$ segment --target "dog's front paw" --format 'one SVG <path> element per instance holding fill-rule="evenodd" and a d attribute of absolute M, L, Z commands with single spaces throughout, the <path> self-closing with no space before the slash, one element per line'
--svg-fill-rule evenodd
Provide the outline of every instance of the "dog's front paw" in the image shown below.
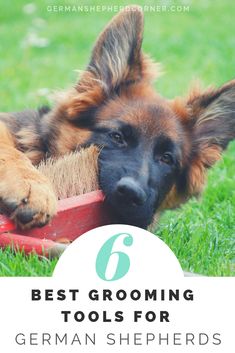
<path fill-rule="evenodd" d="M 35 169 L 30 171 L 23 176 L 18 174 L 14 175 L 14 171 L 5 174 L 9 174 L 9 178 L 6 177 L 0 180 L 0 208 L 2 212 L 8 216 L 22 229 L 28 229 L 32 227 L 41 227 L 47 224 L 56 213 L 57 201 L 54 191 L 48 180 Z"/>

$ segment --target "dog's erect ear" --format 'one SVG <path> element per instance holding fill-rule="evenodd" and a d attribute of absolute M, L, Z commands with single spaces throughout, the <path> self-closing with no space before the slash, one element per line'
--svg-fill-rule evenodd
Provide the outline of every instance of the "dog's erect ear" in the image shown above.
<path fill-rule="evenodd" d="M 220 88 L 216 90 L 210 90 L 199 96 L 193 97 L 189 100 L 187 105 L 191 111 L 190 114 L 193 120 L 193 148 L 200 153 L 200 151 L 209 147 L 218 147 L 219 150 L 224 150 L 227 146 L 229 142 L 235 138 L 235 80 L 233 80 L 224 85 Z M 209 162 L 207 166 L 211 166 Z"/>
<path fill-rule="evenodd" d="M 101 34 L 98 39 L 93 50 L 91 60 L 88 68 L 97 78 L 101 80 L 108 90 L 117 88 L 124 80 L 126 83 L 135 81 L 139 79 L 141 75 L 141 60 L 142 58 L 141 49 L 143 34 L 143 14 L 138 6 L 131 6 L 133 7 L 126 8 L 114 17 Z"/>
<path fill-rule="evenodd" d="M 223 151 L 231 140 L 235 139 L 235 80 L 227 83 L 218 89 L 210 89 L 203 93 L 194 92 L 188 100 L 180 105 L 177 100 L 172 103 L 172 106 L 181 120 L 186 129 L 187 133 L 190 138 L 191 150 L 189 154 L 185 179 L 188 189 L 189 196 L 196 195 L 202 191 L 205 181 L 206 170 L 214 165 L 220 158 Z"/>
<path fill-rule="evenodd" d="M 116 15 L 106 27 L 97 40 L 93 50 L 90 62 L 87 69 L 93 76 L 103 84 L 103 88 L 108 92 L 117 88 L 125 81 L 126 84 L 137 81 L 141 78 L 142 66 L 142 56 L 141 49 L 143 34 L 143 14 L 141 10 L 138 6 L 130 6 Z"/>
<path fill-rule="evenodd" d="M 67 95 L 66 100 L 63 104 L 63 110 L 65 110 L 67 118 L 75 123 L 79 126 L 85 126 L 92 125 L 93 121 L 94 113 L 98 107 L 110 97 L 113 93 L 120 94 L 122 89 L 140 81 L 148 84 L 156 78 L 157 68 L 150 58 L 142 53 L 141 48 L 143 36 L 143 13 L 139 6 L 133 5 L 125 8 L 115 16 L 100 35 L 97 40 L 93 49 L 90 62 L 87 68 L 82 74 L 70 96 Z"/>

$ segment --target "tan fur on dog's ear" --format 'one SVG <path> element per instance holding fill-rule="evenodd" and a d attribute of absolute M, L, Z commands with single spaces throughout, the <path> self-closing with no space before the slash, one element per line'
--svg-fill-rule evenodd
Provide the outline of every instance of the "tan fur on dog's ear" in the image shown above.
<path fill-rule="evenodd" d="M 154 80 L 156 76 L 155 72 L 158 70 L 158 65 L 154 64 L 151 59 L 142 53 L 141 49 L 143 37 L 143 29 L 144 25 L 143 18 L 143 13 L 139 6 L 129 6 L 115 16 L 100 35 L 97 40 L 93 49 L 90 62 L 86 70 L 81 76 L 77 84 L 67 97 L 63 104 L 63 108 L 67 113 L 67 118 L 71 120 L 78 119 L 82 116 L 82 120 L 86 120 L 88 116 L 92 114 L 92 110 L 96 108 L 109 97 L 120 90 L 122 86 L 126 87 L 141 81 L 150 82 Z M 91 109 L 91 113 L 84 117 L 82 113 L 87 111 Z"/>
<path fill-rule="evenodd" d="M 96 42 L 88 68 L 91 73 L 104 84 L 104 89 L 108 91 L 118 86 L 124 81 L 128 83 L 139 79 L 141 74 L 141 48 L 143 36 L 143 14 L 139 7 L 133 5 L 132 7 L 125 9 L 114 17 L 101 34 Z"/>
<path fill-rule="evenodd" d="M 143 37 L 144 23 L 144 18 L 143 13 L 140 7 L 132 5 L 127 7 L 115 16 L 106 27 L 97 40 L 93 50 L 91 60 L 89 64 L 88 69 L 104 86 L 105 91 L 109 92 L 124 83 L 127 85 L 131 83 L 135 83 L 141 79 L 153 80 L 153 73 L 150 69 L 150 73 L 147 69 L 149 63 L 142 53 L 141 49 Z"/>
<path fill-rule="evenodd" d="M 181 121 L 184 127 L 191 144 L 188 160 L 185 167 L 184 176 L 187 187 L 187 194 L 190 196 L 200 194 L 205 183 L 206 173 L 207 169 L 213 166 L 221 157 L 223 151 L 231 140 L 235 139 L 235 80 L 232 80 L 218 89 L 209 89 L 201 93 L 198 89 L 190 93 L 188 99 L 177 99 L 171 102 L 171 106 Z"/>

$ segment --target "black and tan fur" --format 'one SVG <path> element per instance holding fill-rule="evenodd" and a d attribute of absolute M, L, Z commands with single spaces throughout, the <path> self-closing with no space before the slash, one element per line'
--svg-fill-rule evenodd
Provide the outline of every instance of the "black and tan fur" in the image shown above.
<path fill-rule="evenodd" d="M 143 34 L 143 15 L 139 8 L 134 6 L 116 15 L 101 34 L 94 47 L 88 67 L 74 87 L 60 96 L 53 108 L 9 114 L 1 114 L 0 131 L 0 188 L 1 208 L 21 227 L 41 226 L 49 221 L 56 211 L 56 198 L 50 183 L 35 167 L 45 158 L 62 156 L 72 151 L 94 144 L 101 147 L 99 162 L 99 181 L 110 205 L 117 214 L 118 221 L 146 227 L 151 221 L 155 212 L 180 205 L 194 195 L 200 194 L 205 183 L 206 171 L 218 161 L 229 142 L 235 138 L 235 81 L 230 81 L 218 89 L 211 89 L 204 91 L 194 90 L 185 98 L 177 98 L 170 101 L 157 94 L 153 87 L 157 67 L 141 50 Z M 117 196 L 116 186 L 123 177 L 127 182 Z"/>

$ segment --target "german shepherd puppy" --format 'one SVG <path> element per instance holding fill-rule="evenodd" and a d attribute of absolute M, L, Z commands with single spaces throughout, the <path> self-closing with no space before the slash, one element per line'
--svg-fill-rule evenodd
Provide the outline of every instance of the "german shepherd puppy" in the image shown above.
<path fill-rule="evenodd" d="M 100 35 L 94 47 L 89 65 L 74 88 L 66 92 L 52 108 L 8 114 L 1 114 L 0 125 L 0 190 L 1 208 L 22 228 L 45 225 L 56 212 L 56 199 L 49 181 L 36 170 L 35 166 L 42 160 L 50 156 L 58 157 L 81 147 L 96 145 L 100 147 L 99 161 L 99 184 L 106 196 L 106 201 L 116 216 L 116 222 L 130 224 L 145 228 L 150 224 L 156 212 L 177 206 L 194 195 L 200 194 L 205 183 L 206 171 L 220 159 L 222 152 L 231 140 L 235 138 L 235 80 L 229 82 L 218 89 L 212 89 L 202 92 L 193 90 L 186 98 L 179 98 L 170 101 L 162 97 L 153 90 L 154 65 L 148 57 L 142 53 L 141 47 L 143 35 L 143 14 L 138 7 L 132 6 L 119 13 L 108 25 Z"/>

